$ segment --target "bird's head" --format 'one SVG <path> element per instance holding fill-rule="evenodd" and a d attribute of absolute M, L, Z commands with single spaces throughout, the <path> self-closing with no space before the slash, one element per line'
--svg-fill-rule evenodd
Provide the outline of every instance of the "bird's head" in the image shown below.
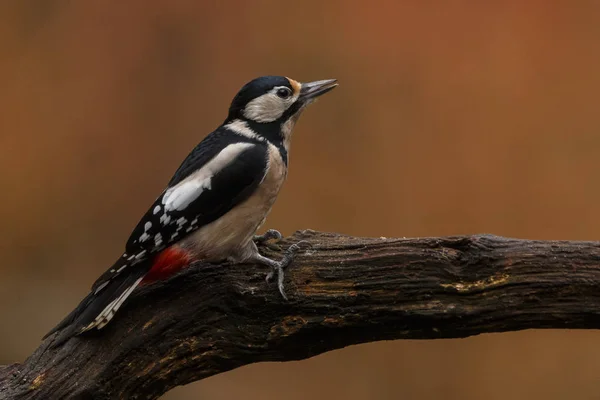
<path fill-rule="evenodd" d="M 309 104 L 319 96 L 331 90 L 337 86 L 337 80 L 333 79 L 304 83 L 282 76 L 264 76 L 255 79 L 245 84 L 232 101 L 229 112 L 229 119 L 239 118 L 259 123 L 284 122 L 291 117 L 296 116 Z"/>
<path fill-rule="evenodd" d="M 227 121 L 241 121 L 249 126 L 258 134 L 266 137 L 271 140 L 278 138 L 283 142 L 284 146 L 288 149 L 291 136 L 291 132 L 295 123 L 306 106 L 311 103 L 319 96 L 328 92 L 337 86 L 337 80 L 332 79 L 303 83 L 281 76 L 264 76 L 255 79 L 244 85 L 234 98 L 231 104 Z"/>

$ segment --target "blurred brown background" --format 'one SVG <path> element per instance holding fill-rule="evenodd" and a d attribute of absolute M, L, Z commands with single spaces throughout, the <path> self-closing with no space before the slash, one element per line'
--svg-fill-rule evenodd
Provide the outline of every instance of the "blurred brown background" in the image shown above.
<path fill-rule="evenodd" d="M 0 3 L 0 226 L 1 265 L 0 294 L 0 364 L 23 360 L 38 344 L 41 337 L 85 295 L 94 279 L 118 256 L 132 228 L 190 149 L 224 119 L 229 102 L 241 85 L 257 75 L 282 74 L 302 81 L 338 77 L 341 86 L 308 110 L 295 130 L 289 179 L 266 225 L 286 232 L 308 228 L 365 236 L 429 236 L 484 232 L 533 239 L 600 240 L 600 112 L 600 3 L 591 1 L 387 1 L 221 2 L 173 0 L 90 1 L 20 1 Z M 300 362 L 252 365 L 171 391 L 165 399 L 316 399 L 600 399 L 600 334 L 592 331 L 529 331 L 456 340 L 384 342 L 352 347 Z"/>

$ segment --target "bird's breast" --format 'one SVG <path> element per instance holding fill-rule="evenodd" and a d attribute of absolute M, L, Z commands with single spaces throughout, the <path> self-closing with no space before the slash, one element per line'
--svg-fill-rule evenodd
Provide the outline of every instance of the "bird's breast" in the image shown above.
<path fill-rule="evenodd" d="M 185 240 L 183 246 L 191 250 L 196 257 L 210 261 L 218 261 L 227 258 L 243 259 L 250 240 L 264 222 L 274 203 L 287 175 L 287 167 L 278 149 L 269 143 L 267 170 L 262 180 L 252 195 L 242 203 L 238 205 L 220 218 L 201 228 Z"/>

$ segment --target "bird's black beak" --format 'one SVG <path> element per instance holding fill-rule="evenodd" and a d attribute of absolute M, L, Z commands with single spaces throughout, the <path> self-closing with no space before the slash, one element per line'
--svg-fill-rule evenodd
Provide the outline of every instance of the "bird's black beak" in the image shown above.
<path fill-rule="evenodd" d="M 335 88 L 338 84 L 336 79 L 329 79 L 327 80 L 322 80 L 311 82 L 301 84 L 299 100 L 304 101 L 309 101 L 315 99 L 315 98 L 324 94 Z"/>

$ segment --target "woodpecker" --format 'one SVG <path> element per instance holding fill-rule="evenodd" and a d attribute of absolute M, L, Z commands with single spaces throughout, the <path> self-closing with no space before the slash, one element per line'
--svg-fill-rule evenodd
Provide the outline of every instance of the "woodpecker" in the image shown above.
<path fill-rule="evenodd" d="M 267 282 L 276 274 L 279 292 L 286 299 L 283 283 L 284 270 L 293 260 L 300 247 L 296 244 L 290 245 L 279 262 L 259 254 L 256 242 L 282 238 L 277 230 L 270 230 L 263 235 L 256 235 L 271 209 L 287 175 L 289 151 L 293 128 L 304 109 L 318 97 L 336 87 L 338 82 L 334 79 L 302 83 L 283 76 L 262 76 L 245 84 L 231 102 L 227 118 L 219 127 L 203 139 L 186 157 L 162 192 L 143 216 L 132 232 L 125 246 L 125 251 L 112 266 L 93 284 L 90 292 L 75 309 L 43 338 L 61 330 L 63 340 L 93 329 L 99 330 L 106 326 L 133 291 L 141 284 L 167 278 L 186 266 L 193 260 L 231 263 L 252 262 L 270 266 Z"/>

